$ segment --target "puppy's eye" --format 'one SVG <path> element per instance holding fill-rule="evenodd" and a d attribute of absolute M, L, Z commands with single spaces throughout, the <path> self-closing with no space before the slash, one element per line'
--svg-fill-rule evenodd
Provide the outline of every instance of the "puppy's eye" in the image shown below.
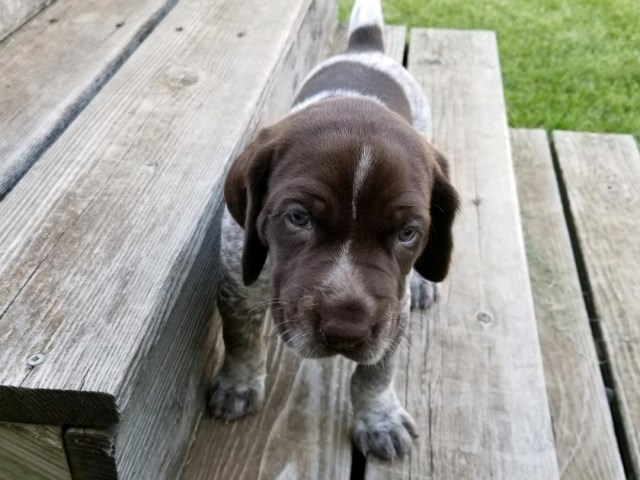
<path fill-rule="evenodd" d="M 401 231 L 398 237 L 398 240 L 402 243 L 406 243 L 404 244 L 410 243 L 416 238 L 417 234 L 417 233 L 416 229 L 409 227 L 407 227 Z"/>
<path fill-rule="evenodd" d="M 308 213 L 304 209 L 300 208 L 295 209 L 291 210 L 287 213 L 286 217 L 289 222 L 294 226 L 302 228 L 310 228 L 310 218 Z"/>

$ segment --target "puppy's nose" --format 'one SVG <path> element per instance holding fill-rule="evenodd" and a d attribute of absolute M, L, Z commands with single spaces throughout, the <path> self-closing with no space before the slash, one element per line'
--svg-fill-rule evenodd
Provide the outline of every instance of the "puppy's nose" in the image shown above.
<path fill-rule="evenodd" d="M 370 315 L 369 310 L 364 302 L 353 299 L 344 300 L 324 303 L 318 307 L 317 312 L 320 319 L 320 329 L 326 343 L 331 347 L 340 349 L 353 348 L 367 340 L 371 334 L 372 330 L 372 324 L 369 319 Z"/>

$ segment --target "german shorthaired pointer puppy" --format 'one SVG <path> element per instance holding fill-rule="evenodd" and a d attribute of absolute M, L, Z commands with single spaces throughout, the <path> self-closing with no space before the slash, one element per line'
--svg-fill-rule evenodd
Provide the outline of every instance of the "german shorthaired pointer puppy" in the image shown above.
<path fill-rule="evenodd" d="M 212 415 L 231 422 L 258 411 L 264 398 L 265 350 L 261 336 L 266 308 L 270 308 L 276 329 L 285 343 L 302 356 L 315 358 L 341 354 L 358 363 L 351 380 L 351 396 L 354 410 L 353 441 L 361 451 L 389 460 L 407 453 L 419 430 L 396 396 L 393 384 L 394 354 L 408 328 L 410 300 L 415 307 L 426 307 L 434 298 L 434 285 L 411 274 L 413 268 L 428 281 L 439 282 L 447 275 L 452 249 L 452 224 L 459 203 L 457 193 L 449 182 L 447 161 L 428 142 L 431 136 L 431 121 L 428 103 L 420 87 L 403 67 L 384 54 L 380 0 L 357 0 L 350 18 L 348 50 L 321 63 L 308 76 L 289 114 L 279 122 L 262 130 L 231 166 L 224 188 L 227 210 L 223 216 L 222 247 L 224 277 L 218 296 L 226 353 L 223 367 L 214 382 L 207 404 Z"/>

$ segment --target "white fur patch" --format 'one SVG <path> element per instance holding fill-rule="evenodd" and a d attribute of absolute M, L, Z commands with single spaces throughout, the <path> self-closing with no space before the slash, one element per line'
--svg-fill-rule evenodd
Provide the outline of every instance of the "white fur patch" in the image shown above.
<path fill-rule="evenodd" d="M 337 97 L 352 97 L 369 99 L 381 105 L 386 107 L 383 101 L 374 95 L 366 94 L 354 90 L 342 89 L 333 89 L 319 92 L 309 97 L 294 105 L 291 110 L 291 113 L 294 113 L 320 101 L 330 98 Z"/>
<path fill-rule="evenodd" d="M 384 24 L 382 9 L 380 0 L 356 0 L 351 13 L 349 24 L 349 35 L 358 28 L 368 26 L 378 26 L 382 28 Z"/>
<path fill-rule="evenodd" d="M 307 75 L 305 82 L 324 69 L 340 62 L 354 62 L 387 75 L 394 79 L 403 90 L 410 104 L 412 116 L 412 125 L 430 141 L 432 140 L 432 125 L 430 109 L 426 96 L 420 86 L 401 64 L 381 52 L 354 52 L 336 55 L 319 64 Z M 331 90 L 326 93 L 322 92 L 313 96 L 297 105 L 294 110 L 299 109 L 310 100 L 317 96 L 322 95 L 326 98 L 330 96 L 340 96 L 340 90 Z M 356 91 L 348 91 L 351 96 L 357 96 L 371 98 L 376 98 Z M 381 100 L 377 99 L 379 103 L 384 104 Z"/>
<path fill-rule="evenodd" d="M 373 299 L 368 296 L 364 286 L 363 281 L 355 265 L 351 250 L 352 240 L 350 239 L 341 245 L 337 256 L 333 265 L 323 280 L 322 285 L 331 291 L 334 298 L 338 299 L 341 298 L 345 299 L 352 298 L 359 299 L 365 302 L 366 308 L 372 311 L 375 306 Z"/>
<path fill-rule="evenodd" d="M 352 216 L 355 221 L 357 214 L 356 202 L 361 190 L 373 164 L 373 160 L 371 152 L 371 148 L 367 145 L 365 145 L 362 152 L 355 171 L 354 178 L 352 202 Z"/>
<path fill-rule="evenodd" d="M 328 273 L 324 284 L 331 287 L 336 291 L 344 291 L 351 290 L 357 279 L 357 274 L 350 256 L 350 248 L 352 241 L 348 240 L 341 246 L 335 262 L 333 266 Z"/>

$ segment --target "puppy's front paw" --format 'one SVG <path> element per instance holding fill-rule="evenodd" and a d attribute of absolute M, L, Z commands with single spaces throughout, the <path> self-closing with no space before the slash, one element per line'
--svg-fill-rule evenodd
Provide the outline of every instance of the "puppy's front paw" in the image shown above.
<path fill-rule="evenodd" d="M 426 309 L 432 306 L 438 300 L 438 289 L 437 284 L 426 280 L 414 272 L 412 277 L 410 286 L 411 294 L 411 309 Z"/>
<path fill-rule="evenodd" d="M 356 412 L 353 430 L 353 440 L 357 448 L 365 455 L 372 453 L 381 459 L 390 460 L 403 456 L 410 451 L 412 440 L 418 437 L 417 426 L 414 420 L 402 406 L 394 395 L 393 398 Z"/>
<path fill-rule="evenodd" d="M 239 381 L 222 373 L 221 372 L 215 380 L 209 393 L 208 404 L 208 409 L 211 416 L 227 421 L 234 421 L 256 413 L 260 408 L 264 399 L 264 379 L 261 377 L 248 382 Z"/>

